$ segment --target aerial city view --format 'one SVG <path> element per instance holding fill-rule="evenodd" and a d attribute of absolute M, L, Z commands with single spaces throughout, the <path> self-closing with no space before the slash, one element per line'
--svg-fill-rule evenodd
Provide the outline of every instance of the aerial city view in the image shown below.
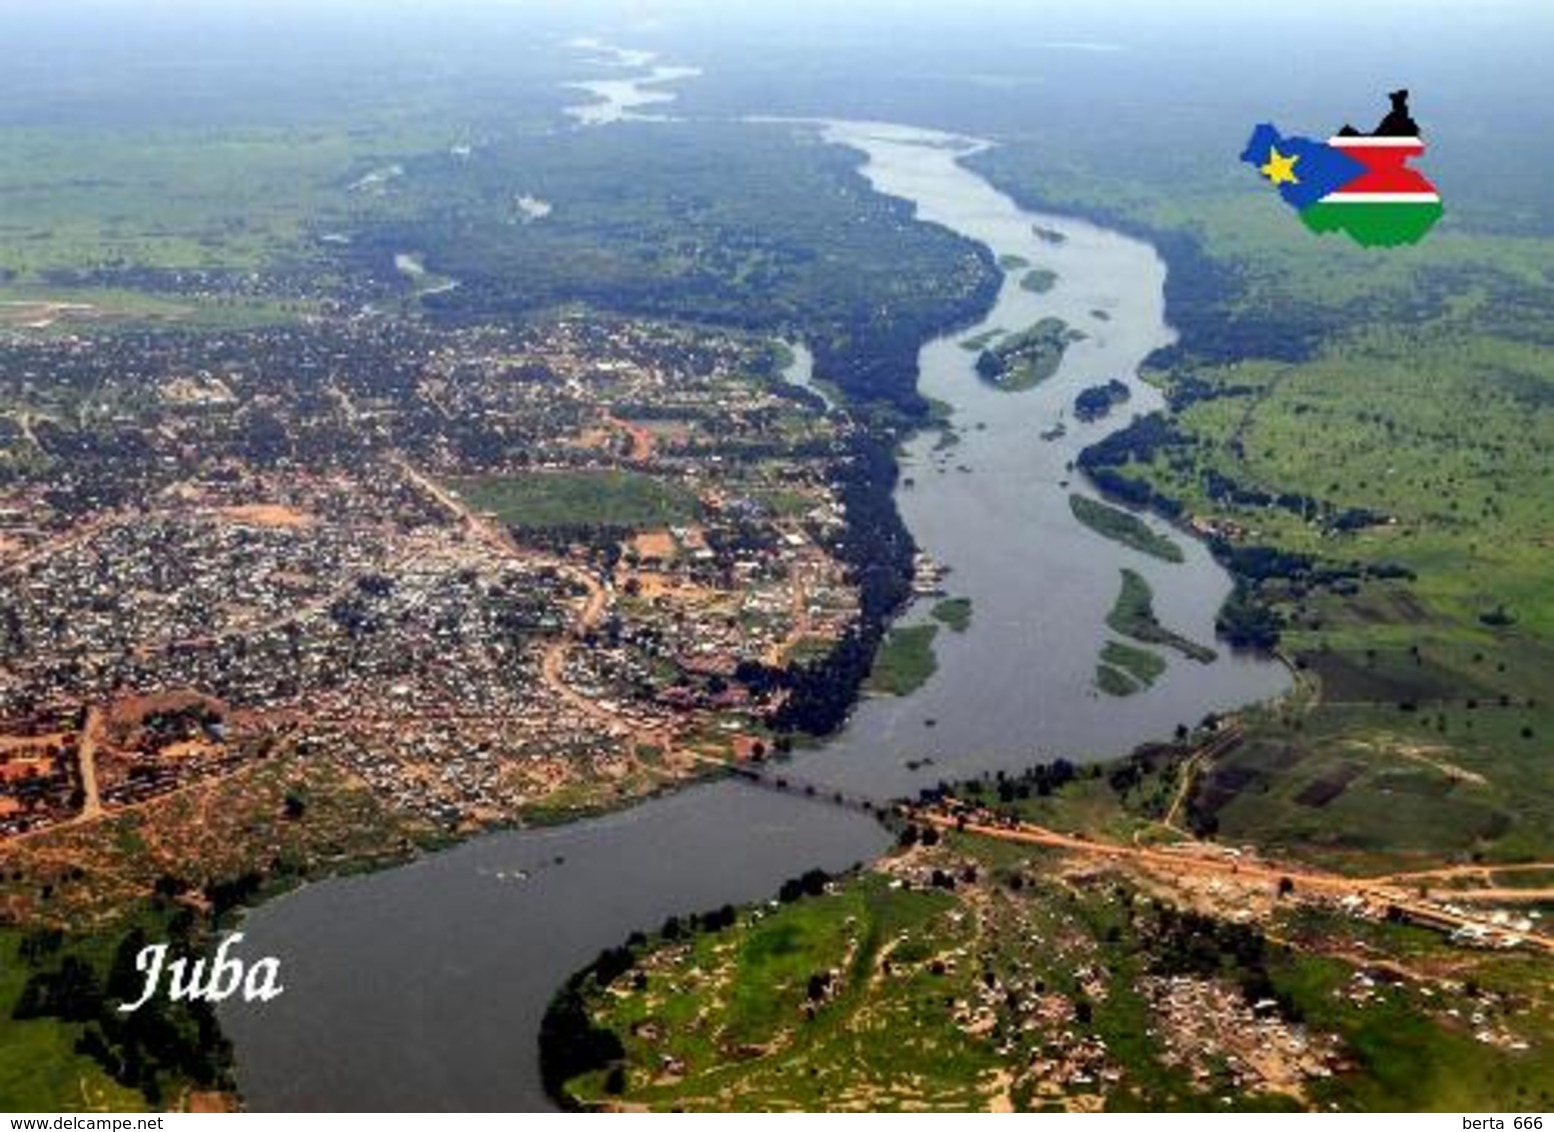
<path fill-rule="evenodd" d="M 474 0 L 65 0 L 0 10 L 9 63 L 0 73 L 0 1108 L 17 1113 L 828 1111 L 1491 1113 L 1528 1130 L 1554 1107 L 1554 194 L 1554 107 L 1544 86 L 1554 15 L 1535 2 L 1261 5 L 989 0 L 950 5 Z"/>

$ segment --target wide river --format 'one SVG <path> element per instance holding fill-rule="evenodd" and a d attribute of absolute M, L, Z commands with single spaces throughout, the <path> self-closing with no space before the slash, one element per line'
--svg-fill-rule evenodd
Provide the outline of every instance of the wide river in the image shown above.
<path fill-rule="evenodd" d="M 970 631 L 937 634 L 938 672 L 916 695 L 863 701 L 842 736 L 796 758 L 795 775 L 886 799 L 940 779 L 1024 766 L 1056 754 L 1096 759 L 1206 714 L 1273 696 L 1286 686 L 1281 667 L 1224 653 L 1210 666 L 1172 656 L 1169 671 L 1149 692 L 1122 699 L 1099 696 L 1092 686 L 1096 657 L 1124 564 L 1142 572 L 1155 588 L 1157 613 L 1167 625 L 1207 643 L 1229 580 L 1198 544 L 1182 540 L 1188 559 L 1177 566 L 1148 558 L 1090 533 L 1071 517 L 1067 496 L 1079 483 L 1065 468 L 1081 447 L 1160 402 L 1134 375 L 1143 357 L 1172 338 L 1163 311 L 1164 266 L 1151 247 L 1083 222 L 1023 211 L 959 161 L 976 143 L 903 126 L 834 122 L 751 125 L 754 129 L 810 129 L 865 154 L 864 174 L 877 191 L 914 202 L 919 217 L 1059 275 L 1044 295 L 1022 289 L 1014 267 L 983 325 L 927 344 L 920 355 L 920 388 L 953 406 L 958 444 L 936 451 L 937 434 L 923 434 L 909 446 L 897 502 L 919 545 L 951 570 L 945 588 L 974 602 Z M 252 912 L 243 951 L 281 957 L 287 993 L 263 1007 L 226 1004 L 221 1019 L 237 1050 L 240 1087 L 251 1109 L 522 1110 L 549 1106 L 538 1081 L 536 1033 L 545 1004 L 564 978 L 636 928 L 655 928 L 667 915 L 769 897 L 782 880 L 815 865 L 835 869 L 878 855 L 889 839 L 878 825 L 849 811 L 720 781 L 566 828 L 493 834 L 386 872 L 310 885 Z M 979 381 L 962 341 L 986 328 L 1022 329 L 1048 314 L 1061 317 L 1088 336 L 1070 348 L 1056 377 L 1025 393 L 1005 393 Z M 1109 420 L 1084 425 L 1065 412 L 1079 388 L 1116 376 L 1130 383 L 1133 399 Z M 1040 438 L 1062 419 L 1064 436 Z"/>

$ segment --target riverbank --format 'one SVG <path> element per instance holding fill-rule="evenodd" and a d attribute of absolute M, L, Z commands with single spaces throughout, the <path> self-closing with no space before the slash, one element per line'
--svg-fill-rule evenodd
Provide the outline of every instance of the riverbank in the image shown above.
<path fill-rule="evenodd" d="M 554 1095 L 567 1108 L 670 1111 L 819 1110 L 1166 1111 L 1488 1108 L 1537 1086 L 1550 1070 L 1554 1009 L 1524 989 L 1547 981 L 1554 941 L 1524 938 L 1502 926 L 1521 914 L 1476 905 L 1441 872 L 1350 876 L 1193 840 L 1182 825 L 1195 786 L 1217 757 L 1243 741 L 1240 723 L 1220 722 L 1088 769 L 1057 761 L 994 780 L 965 782 L 917 811 L 890 854 L 865 869 L 785 887 L 779 900 L 672 924 L 628 941 L 570 979 L 547 1020 L 545 1053 Z M 1528 908 L 1538 896 L 1504 887 L 1496 897 Z M 1415 1073 L 1397 1075 L 1390 1066 L 1429 1050 Z M 1459 1025 L 1465 1015 L 1483 1019 L 1472 1032 Z"/>

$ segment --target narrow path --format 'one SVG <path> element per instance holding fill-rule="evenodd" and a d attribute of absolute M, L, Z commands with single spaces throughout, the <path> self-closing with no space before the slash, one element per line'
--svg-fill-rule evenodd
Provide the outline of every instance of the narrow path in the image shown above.
<path fill-rule="evenodd" d="M 769 647 L 764 659 L 767 664 L 775 667 L 782 665 L 793 648 L 810 633 L 810 620 L 808 608 L 808 592 L 801 563 L 795 562 L 790 575 L 790 583 L 792 588 L 790 606 L 791 626 L 789 631 L 781 641 L 775 642 Z"/>
<path fill-rule="evenodd" d="M 98 817 L 103 812 L 96 770 L 96 749 L 99 732 L 103 722 L 102 713 L 98 707 L 92 705 L 88 710 L 78 745 L 78 769 L 83 792 L 83 805 L 77 820 L 84 821 Z"/>
<path fill-rule="evenodd" d="M 1206 751 L 1199 751 L 1183 762 L 1180 768 L 1180 783 L 1167 813 L 1163 819 L 1163 823 L 1167 828 L 1179 833 L 1185 832 L 1179 824 L 1181 813 L 1185 806 L 1195 781 L 1195 776 L 1209 756 Z"/>
<path fill-rule="evenodd" d="M 1499 873 L 1538 872 L 1546 871 L 1554 873 L 1554 861 L 1538 861 L 1505 864 L 1479 863 L 1434 868 L 1423 870 L 1386 874 L 1375 879 L 1391 883 L 1406 883 L 1414 881 L 1479 876 L 1487 878 Z"/>

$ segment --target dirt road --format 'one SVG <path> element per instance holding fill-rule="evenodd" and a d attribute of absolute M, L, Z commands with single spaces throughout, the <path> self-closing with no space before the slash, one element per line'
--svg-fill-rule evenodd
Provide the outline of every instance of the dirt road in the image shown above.
<path fill-rule="evenodd" d="M 1358 878 L 1297 867 L 1284 867 L 1240 858 L 1200 842 L 1185 843 L 1180 849 L 1146 847 L 1097 841 L 1028 823 L 1007 825 L 930 810 L 915 816 L 940 829 L 955 829 L 1002 841 L 1056 848 L 1123 863 L 1132 863 L 1175 876 L 1190 875 L 1230 877 L 1242 881 L 1254 880 L 1277 886 L 1288 880 L 1296 891 L 1315 891 L 1338 895 L 1352 895 L 1393 907 L 1411 918 L 1446 929 L 1463 928 L 1495 936 L 1505 935 L 1505 927 L 1486 918 L 1452 910 L 1387 883 L 1387 878 Z M 1546 900 L 1538 889 L 1497 889 L 1494 898 L 1502 902 Z M 1554 954 L 1554 939 L 1539 935 L 1520 935 L 1525 945 Z M 1449 899 L 1468 901 L 1464 893 L 1452 891 Z"/>
<path fill-rule="evenodd" d="M 96 751 L 98 738 L 103 721 L 101 709 L 93 705 L 88 711 L 78 746 L 78 765 L 84 800 L 82 809 L 76 820 L 84 821 L 100 816 L 102 812 L 102 806 L 96 770 Z"/>

